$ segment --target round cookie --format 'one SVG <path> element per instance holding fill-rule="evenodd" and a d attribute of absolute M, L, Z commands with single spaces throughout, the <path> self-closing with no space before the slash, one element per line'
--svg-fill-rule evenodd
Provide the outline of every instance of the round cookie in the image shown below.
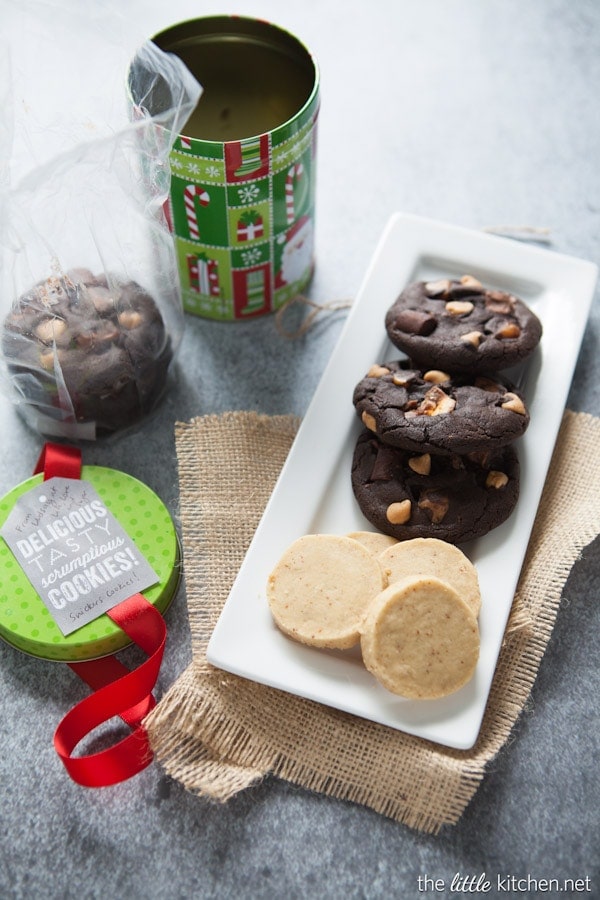
<path fill-rule="evenodd" d="M 540 341 L 542 330 L 541 322 L 522 300 L 507 292 L 487 289 L 476 279 L 467 275 L 459 280 L 447 279 L 431 282 L 413 282 L 402 292 L 387 312 L 385 319 L 386 330 L 392 343 L 406 353 L 417 367 L 438 368 L 453 372 L 470 372 L 495 371 L 513 366 L 528 357 Z"/>
<path fill-rule="evenodd" d="M 354 450 L 351 477 L 353 492 L 361 510 L 370 523 L 381 531 L 399 540 L 421 537 L 434 537 L 454 544 L 483 536 L 507 519 L 517 502 L 519 491 L 519 461 L 513 446 L 465 455 L 446 456 L 425 454 L 428 464 L 423 475 L 418 470 L 424 456 L 386 445 L 366 429 L 359 436 Z"/>
<path fill-rule="evenodd" d="M 165 387 L 167 371 L 173 355 L 172 346 L 156 303 L 139 284 L 94 275 L 87 270 L 73 270 L 63 276 L 50 278 L 37 284 L 15 302 L 3 325 L 2 348 L 13 386 L 26 410 L 61 423 L 93 424 L 96 436 L 102 436 L 131 425 L 153 409 Z"/>
<path fill-rule="evenodd" d="M 388 581 L 389 586 L 407 577 L 420 576 L 431 576 L 445 581 L 453 588 L 477 617 L 481 606 L 481 597 L 477 570 L 465 554 L 453 544 L 434 538 L 416 538 L 411 540 L 396 542 L 381 553 L 378 557 Z"/>
<path fill-rule="evenodd" d="M 465 685 L 473 676 L 479 656 L 480 640 L 477 622 L 473 613 L 450 585 L 437 578 L 411 577 L 391 585 L 375 598 L 364 621 L 361 636 L 361 650 L 365 666 L 386 689 L 403 697 L 415 699 L 436 699 L 453 693 Z"/>
<path fill-rule="evenodd" d="M 524 433 L 529 423 L 529 414 L 522 396 L 508 380 L 481 375 L 451 374 L 436 369 L 422 370 L 412 368 L 410 361 L 399 360 L 373 366 L 354 389 L 353 404 L 364 425 L 375 433 L 387 444 L 424 453 L 464 454 L 483 448 L 500 447 L 512 442 Z"/>
<path fill-rule="evenodd" d="M 361 624 L 369 604 L 385 585 L 382 568 L 376 558 L 358 541 L 340 535 L 314 534 L 301 537 L 288 547 L 268 578 L 267 587 L 267 598 L 272 615 L 279 629 L 295 640 L 315 647 L 345 649 L 353 646 L 359 641 Z"/>
<path fill-rule="evenodd" d="M 362 531 L 355 531 L 346 535 L 348 537 L 358 541 L 373 554 L 377 556 L 390 547 L 398 543 L 395 539 L 380 532 Z"/>

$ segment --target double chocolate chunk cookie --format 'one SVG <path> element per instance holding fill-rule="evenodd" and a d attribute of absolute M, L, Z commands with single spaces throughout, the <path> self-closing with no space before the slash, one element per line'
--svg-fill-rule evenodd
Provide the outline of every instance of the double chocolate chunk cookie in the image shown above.
<path fill-rule="evenodd" d="M 513 366 L 528 357 L 540 341 L 542 330 L 540 320 L 520 299 L 508 292 L 487 289 L 474 277 L 466 275 L 459 280 L 447 279 L 431 282 L 414 282 L 402 292 L 386 314 L 385 325 L 391 342 L 406 353 L 417 367 L 436 367 L 453 372 L 471 372 L 496 371 Z"/>
<path fill-rule="evenodd" d="M 351 476 L 353 492 L 364 515 L 377 529 L 399 540 L 422 537 L 435 538 L 453 543 L 459 543 L 483 536 L 507 519 L 516 505 L 519 493 L 519 461 L 512 445 L 462 455 L 418 454 L 385 444 L 370 431 L 366 430 L 359 435 L 354 451 Z"/>
<path fill-rule="evenodd" d="M 372 366 L 365 378 L 356 385 L 353 396 L 353 403 L 364 425 L 389 445 L 422 453 L 465 454 L 484 448 L 493 449 L 510 443 L 523 434 L 529 423 L 529 414 L 522 396 L 509 381 L 498 376 L 452 374 L 436 369 L 421 370 L 402 360 Z"/>
<path fill-rule="evenodd" d="M 36 285 L 16 301 L 4 322 L 2 337 L 2 350 L 15 389 L 26 406 L 44 418 L 71 424 L 92 423 L 96 436 L 108 434 L 134 423 L 153 408 L 165 385 L 166 373 L 172 357 L 171 343 L 159 310 L 152 297 L 138 284 L 132 281 L 123 282 L 101 275 L 95 276 L 88 270 L 73 270 L 63 276 L 50 278 Z"/>

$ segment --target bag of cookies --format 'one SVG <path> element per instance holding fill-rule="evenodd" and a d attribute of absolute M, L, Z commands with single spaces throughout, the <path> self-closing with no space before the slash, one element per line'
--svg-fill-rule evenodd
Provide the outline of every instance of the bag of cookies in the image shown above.
<path fill-rule="evenodd" d="M 0 322 L 4 385 L 29 425 L 44 435 L 91 441 L 137 424 L 155 408 L 165 389 L 183 332 L 183 314 L 174 246 L 164 213 L 169 187 L 169 154 L 173 142 L 197 103 L 201 88 L 183 64 L 148 41 L 137 51 L 135 103 L 123 71 L 122 126 L 78 143 L 32 169 L 2 196 L 1 277 Z"/>

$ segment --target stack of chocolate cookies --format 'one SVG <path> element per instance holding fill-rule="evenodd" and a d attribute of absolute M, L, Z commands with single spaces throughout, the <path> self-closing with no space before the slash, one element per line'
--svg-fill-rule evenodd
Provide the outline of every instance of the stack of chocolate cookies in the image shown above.
<path fill-rule="evenodd" d="M 522 393 L 502 372 L 527 359 L 541 340 L 542 327 L 538 318 L 524 302 L 509 292 L 486 289 L 477 279 L 467 274 L 463 278 L 411 283 L 388 310 L 384 324 L 390 340 L 407 358 L 376 362 L 354 389 L 353 402 L 364 427 L 355 447 L 351 474 L 354 494 L 365 517 L 380 531 L 399 540 L 428 536 L 458 544 L 484 535 L 509 517 L 519 497 L 519 460 L 513 443 L 528 429 L 529 413 Z"/>

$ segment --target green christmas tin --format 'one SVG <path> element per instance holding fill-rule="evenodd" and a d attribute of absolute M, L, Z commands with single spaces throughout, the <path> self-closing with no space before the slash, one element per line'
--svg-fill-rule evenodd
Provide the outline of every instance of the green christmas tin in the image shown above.
<path fill-rule="evenodd" d="M 271 23 L 238 16 L 214 16 L 180 23 L 154 37 L 154 42 L 163 50 L 179 56 L 203 87 L 203 94 L 182 135 L 176 139 L 170 157 L 172 175 L 168 213 L 176 247 L 184 309 L 190 313 L 218 320 L 242 320 L 274 311 L 307 286 L 313 270 L 316 126 L 319 107 L 319 72 L 313 56 L 296 37 Z"/>
<path fill-rule="evenodd" d="M 54 553 L 57 561 L 53 561 L 55 581 L 49 593 L 55 592 L 58 606 L 69 606 L 77 587 L 87 591 L 93 578 L 98 582 L 113 576 L 106 593 L 115 593 L 117 580 L 127 596 L 136 590 L 127 588 L 126 547 L 121 538 L 120 549 L 108 556 L 101 554 L 111 550 L 105 533 L 97 542 L 88 536 L 94 527 L 93 508 L 108 513 L 155 576 L 151 585 L 139 592 L 162 613 L 167 610 L 176 593 L 180 578 L 180 552 L 177 534 L 168 510 L 147 485 L 122 472 L 98 466 L 82 466 L 80 483 L 90 485 L 90 494 L 97 498 L 77 512 L 47 517 L 43 526 L 29 512 L 26 516 L 28 538 L 17 541 L 30 562 L 35 562 L 35 552 Z M 4 537 L 8 522 L 27 494 L 36 495 L 44 477 L 40 474 L 32 477 L 13 489 L 0 500 L 0 586 L 0 637 L 17 649 L 43 659 L 73 663 L 102 657 L 115 653 L 131 643 L 130 639 L 105 612 L 65 635 Z M 69 547 L 75 552 L 83 536 L 93 551 L 71 558 L 70 568 L 74 573 L 59 580 L 61 565 L 58 560 L 69 555 Z M 44 494 L 50 495 L 54 479 L 44 483 Z M 58 543 L 58 535 L 64 536 L 62 545 Z M 75 561 L 83 564 L 75 569 Z M 66 552 L 55 550 L 58 545 Z"/>

